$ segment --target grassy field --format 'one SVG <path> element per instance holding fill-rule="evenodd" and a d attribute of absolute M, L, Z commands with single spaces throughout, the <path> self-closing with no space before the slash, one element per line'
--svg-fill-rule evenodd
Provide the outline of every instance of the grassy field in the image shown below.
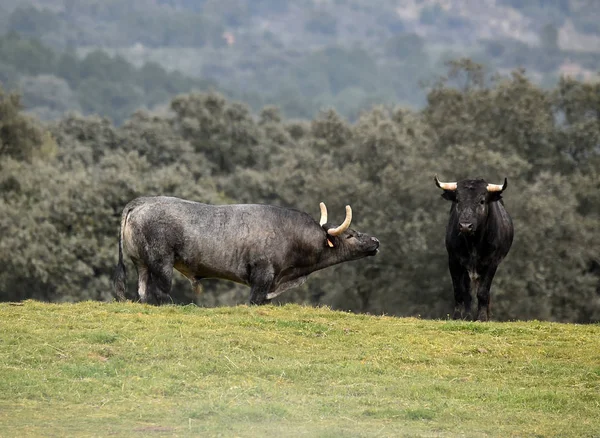
<path fill-rule="evenodd" d="M 205 309 L 193 306 L 157 308 L 133 303 L 87 303 L 54 305 L 28 301 L 22 305 L 0 304 L 0 437 L 55 436 L 198 436 L 421 437 L 600 436 L 600 325 L 587 326 L 536 322 L 496 323 L 455 322 L 358 315 L 296 305 Z"/>

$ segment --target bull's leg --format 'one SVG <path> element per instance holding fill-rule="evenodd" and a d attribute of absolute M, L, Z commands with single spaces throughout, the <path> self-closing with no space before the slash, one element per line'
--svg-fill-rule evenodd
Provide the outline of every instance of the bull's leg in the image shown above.
<path fill-rule="evenodd" d="M 148 291 L 149 275 L 149 271 L 147 267 L 143 265 L 136 266 L 138 273 L 138 294 L 140 302 L 147 303 L 148 299 Z"/>
<path fill-rule="evenodd" d="M 497 269 L 497 266 L 492 266 L 488 268 L 486 272 L 481 275 L 477 292 L 478 306 L 477 319 L 481 321 L 488 321 L 491 315 L 490 294 L 491 285 Z"/>
<path fill-rule="evenodd" d="M 471 319 L 471 304 L 470 281 L 467 270 L 457 261 L 450 259 L 449 262 L 449 268 L 452 280 L 454 295 L 455 306 L 454 308 L 453 319 L 464 319 L 462 318 Z"/>
<path fill-rule="evenodd" d="M 256 282 L 251 285 L 251 290 L 249 302 L 252 305 L 261 305 L 268 304 L 272 301 L 266 297 L 271 288 L 272 284 L 272 279 L 270 280 L 260 280 Z"/>
<path fill-rule="evenodd" d="M 472 293 L 471 295 L 472 286 L 470 278 L 467 272 L 465 272 L 462 277 L 463 287 L 462 285 L 463 295 L 463 300 L 465 312 L 464 311 L 463 319 L 468 320 L 472 320 Z"/>
<path fill-rule="evenodd" d="M 138 276 L 138 289 L 137 287 L 138 298 L 140 302 L 145 303 L 148 301 L 149 270 L 147 265 L 138 259 L 132 257 L 131 259 L 136 269 Z"/>
<path fill-rule="evenodd" d="M 271 290 L 273 284 L 274 278 L 273 268 L 267 263 L 263 261 L 258 261 L 251 267 L 250 276 L 250 282 L 251 289 L 249 303 L 252 305 L 259 305 L 268 304 L 271 300 L 267 299 L 267 295 Z"/>
<path fill-rule="evenodd" d="M 164 263 L 157 264 L 150 269 L 150 273 L 149 290 L 156 300 L 158 305 L 166 303 L 171 303 L 172 299 L 169 293 L 170 293 L 172 282 L 173 268 L 173 264 L 168 261 Z"/>
<path fill-rule="evenodd" d="M 200 281 L 202 279 L 198 277 L 190 278 L 190 282 L 195 295 L 199 296 L 203 294 L 203 287 Z"/>

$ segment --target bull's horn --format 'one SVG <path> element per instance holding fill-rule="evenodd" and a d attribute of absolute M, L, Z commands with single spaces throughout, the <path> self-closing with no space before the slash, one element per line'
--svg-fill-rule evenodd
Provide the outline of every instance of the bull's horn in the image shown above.
<path fill-rule="evenodd" d="M 326 205 L 322 202 L 318 205 L 320 206 L 321 215 L 319 223 L 321 226 L 325 224 L 327 221 L 327 216 L 328 218 Z"/>
<path fill-rule="evenodd" d="M 444 190 L 454 191 L 457 187 L 457 183 L 455 182 L 440 182 L 436 174 L 435 176 L 435 180 L 436 186 Z"/>
<path fill-rule="evenodd" d="M 503 185 L 495 184 L 488 184 L 487 187 L 487 191 L 490 192 L 500 192 L 504 191 L 507 187 L 507 178 L 505 178 Z"/>
<path fill-rule="evenodd" d="M 328 230 L 328 234 L 333 236 L 337 236 L 341 234 L 346 231 L 349 227 L 352 219 L 352 211 L 350 206 L 346 204 L 346 217 L 343 223 L 339 226 L 335 228 L 331 229 Z"/>

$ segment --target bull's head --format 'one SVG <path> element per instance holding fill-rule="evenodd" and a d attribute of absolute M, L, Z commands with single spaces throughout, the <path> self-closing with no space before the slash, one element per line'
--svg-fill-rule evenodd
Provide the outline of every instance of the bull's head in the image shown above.
<path fill-rule="evenodd" d="M 327 234 L 326 241 L 329 248 L 346 248 L 351 254 L 355 253 L 358 259 L 367 255 L 374 255 L 378 252 L 379 242 L 377 238 L 364 234 L 349 228 L 352 218 L 352 210 L 350 206 L 346 204 L 346 217 L 342 224 L 338 226 L 334 226 L 328 222 L 327 208 L 322 201 L 320 207 L 321 215 L 319 223 Z"/>
<path fill-rule="evenodd" d="M 500 201 L 502 192 L 507 188 L 507 178 L 502 185 L 486 183 L 483 179 L 468 180 L 464 180 L 457 182 L 440 182 L 436 174 L 435 179 L 436 186 L 444 190 L 442 197 L 453 202 L 458 221 L 458 232 L 465 234 L 473 234 L 486 219 L 488 215 L 488 211 L 490 202 Z"/>

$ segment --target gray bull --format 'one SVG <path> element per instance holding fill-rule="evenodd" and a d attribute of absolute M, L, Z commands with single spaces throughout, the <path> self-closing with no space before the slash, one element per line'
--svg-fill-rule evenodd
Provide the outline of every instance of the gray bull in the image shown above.
<path fill-rule="evenodd" d="M 160 303 L 169 299 L 174 267 L 188 278 L 196 291 L 202 278 L 219 278 L 251 286 L 250 304 L 265 304 L 286 290 L 302 284 L 310 273 L 340 263 L 374 255 L 378 252 L 379 242 L 376 238 L 349 229 L 352 213 L 350 206 L 346 206 L 346 220 L 338 227 L 327 222 L 327 210 L 322 202 L 320 224 L 306 213 L 291 209 L 268 205 L 250 204 L 226 205 L 209 205 L 171 197 L 138 197 L 126 205 L 123 211 L 119 239 L 119 259 L 114 278 L 115 291 L 119 299 L 125 299 L 125 287 L 126 273 L 123 261 L 123 250 L 130 256 L 138 272 L 138 294 L 141 302 L 147 302 L 151 295 Z"/>

